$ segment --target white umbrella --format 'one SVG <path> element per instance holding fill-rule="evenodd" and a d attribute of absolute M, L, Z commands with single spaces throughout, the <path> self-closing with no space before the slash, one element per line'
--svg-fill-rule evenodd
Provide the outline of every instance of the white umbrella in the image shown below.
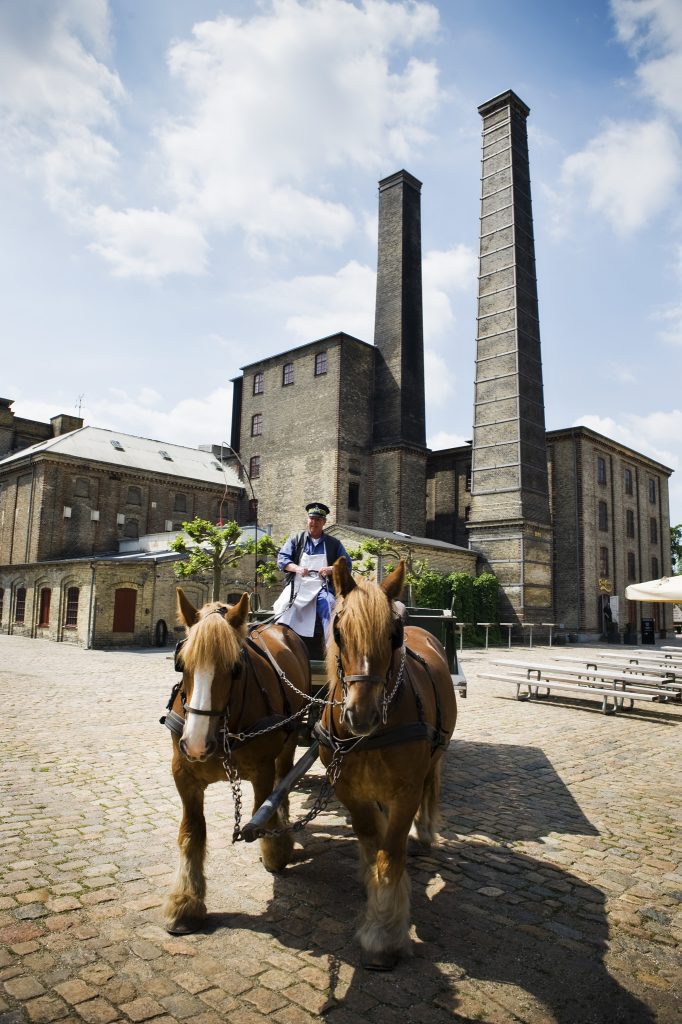
<path fill-rule="evenodd" d="M 626 598 L 633 601 L 682 603 L 682 575 L 671 577 L 664 577 L 660 579 L 628 585 L 626 589 Z"/>

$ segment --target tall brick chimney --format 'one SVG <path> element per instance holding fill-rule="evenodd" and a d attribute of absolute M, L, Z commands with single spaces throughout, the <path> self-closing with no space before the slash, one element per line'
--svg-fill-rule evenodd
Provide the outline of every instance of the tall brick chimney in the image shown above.
<path fill-rule="evenodd" d="M 373 437 L 374 503 L 373 526 L 378 529 L 399 530 L 422 537 L 425 531 L 425 470 L 426 464 L 420 201 L 421 183 L 404 169 L 379 182 L 378 263 L 375 326 L 375 344 L 376 348 Z"/>
<path fill-rule="evenodd" d="M 552 621 L 552 557 L 541 355 L 526 119 L 530 108 L 510 90 L 478 107 L 483 120 L 483 142 L 479 282 L 472 475 L 472 499 L 468 526 L 471 547 L 482 553 L 491 571 L 499 577 L 508 603 L 505 613 L 523 621 Z"/>

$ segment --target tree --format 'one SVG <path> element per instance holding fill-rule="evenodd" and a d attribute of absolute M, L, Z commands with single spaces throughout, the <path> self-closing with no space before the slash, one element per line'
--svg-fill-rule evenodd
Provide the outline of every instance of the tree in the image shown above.
<path fill-rule="evenodd" d="M 276 577 L 277 569 L 273 559 L 278 551 L 270 536 L 263 536 L 256 542 L 252 539 L 240 541 L 242 530 L 236 522 L 230 521 L 223 526 L 218 526 L 197 517 L 190 522 L 182 522 L 182 532 L 170 543 L 170 548 L 182 555 L 183 559 L 175 563 L 174 570 L 177 577 L 186 578 L 208 575 L 212 576 L 212 601 L 219 601 L 223 570 L 236 567 L 246 555 L 259 556 L 266 560 L 257 564 L 257 579 L 264 584 L 272 583 Z"/>
<path fill-rule="evenodd" d="M 671 549 L 672 574 L 678 574 L 682 573 L 682 523 L 671 528 Z"/>

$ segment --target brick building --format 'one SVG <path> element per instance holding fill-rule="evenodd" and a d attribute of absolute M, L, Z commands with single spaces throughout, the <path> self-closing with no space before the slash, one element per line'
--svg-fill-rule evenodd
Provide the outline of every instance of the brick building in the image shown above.
<path fill-rule="evenodd" d="M 0 631 L 96 646 L 155 643 L 166 639 L 175 621 L 175 579 L 167 543 L 185 521 L 198 516 L 217 523 L 218 518 L 244 520 L 245 491 L 233 470 L 220 462 L 212 450 L 192 449 L 83 425 L 67 432 L 17 450 L 0 460 Z M 188 590 L 203 603 L 208 593 L 206 585 L 188 584 Z M 37 435 L 39 424 L 24 431 L 24 438 Z"/>
<path fill-rule="evenodd" d="M 420 216 L 420 182 L 403 170 L 379 182 L 378 272 L 374 345 L 339 333 L 247 366 L 234 381 L 232 445 L 249 467 L 263 522 L 271 523 L 276 538 L 300 526 L 305 502 L 317 497 L 330 503 L 340 536 L 345 528 L 410 533 L 416 546 L 429 537 L 452 547 L 453 568 L 463 547 L 477 556 L 477 568 L 495 572 L 502 589 L 502 617 L 517 624 L 551 622 L 583 636 L 602 633 L 601 580 L 608 580 L 613 596 L 619 598 L 620 627 L 642 615 L 654 617 L 659 631 L 673 628 L 670 606 L 627 606 L 624 594 L 627 583 L 671 572 L 668 480 L 672 470 L 584 427 L 546 432 L 527 129 L 528 106 L 509 90 L 479 107 L 483 124 L 479 282 L 472 443 L 433 453 L 425 445 Z"/>

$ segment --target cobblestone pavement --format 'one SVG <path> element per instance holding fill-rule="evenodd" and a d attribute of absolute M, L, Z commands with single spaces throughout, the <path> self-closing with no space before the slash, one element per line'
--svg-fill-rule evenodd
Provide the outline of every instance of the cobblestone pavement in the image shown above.
<path fill-rule="evenodd" d="M 444 771 L 442 840 L 428 857 L 411 852 L 414 956 L 388 975 L 362 971 L 352 932 L 364 900 L 357 879 L 355 842 L 338 804 L 301 832 L 294 863 L 280 876 L 271 876 L 260 866 L 257 845 L 231 845 L 231 795 L 227 785 L 208 790 L 210 918 L 204 934 L 171 938 L 162 927 L 161 904 L 174 868 L 179 803 L 169 770 L 170 734 L 157 723 L 175 676 L 167 652 L 92 652 L 39 640 L 2 636 L 0 642 L 2 697 L 0 781 L 0 1023 L 147 1021 L 196 1024 L 303 1024 L 323 1016 L 333 1024 L 438 1024 L 445 1021 L 528 1022 L 679 1022 L 682 877 L 679 762 L 682 708 L 659 704 L 606 718 L 596 702 L 516 702 L 511 688 L 477 679 L 491 657 L 483 651 L 464 655 L 469 687 Z M 306 777 L 292 804 L 294 815 L 309 808 L 318 788 L 319 767 Z"/>

